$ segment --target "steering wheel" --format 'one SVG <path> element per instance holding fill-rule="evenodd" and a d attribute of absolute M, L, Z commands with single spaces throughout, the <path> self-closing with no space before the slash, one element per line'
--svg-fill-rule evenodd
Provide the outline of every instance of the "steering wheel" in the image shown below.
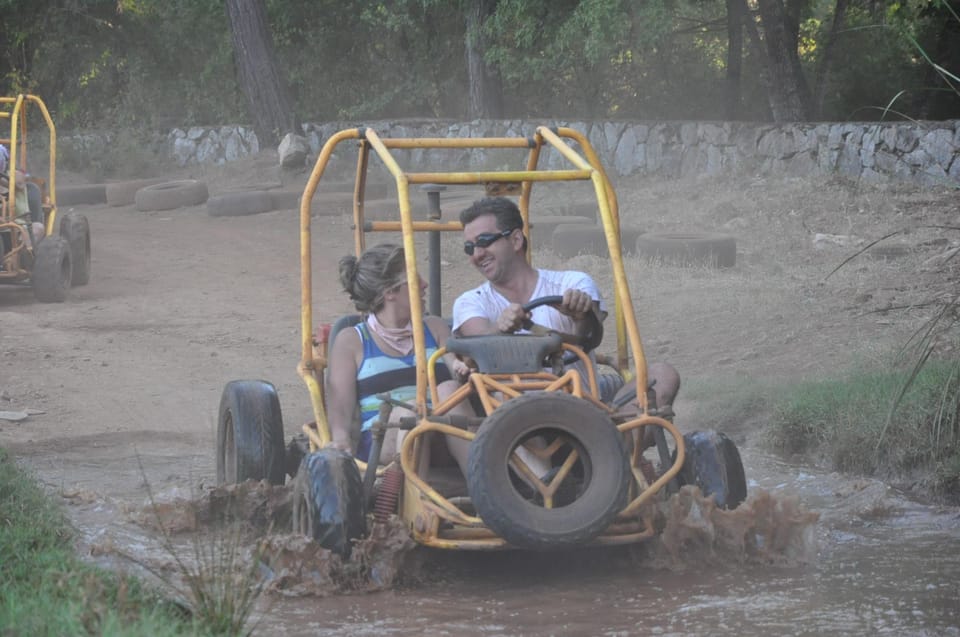
<path fill-rule="evenodd" d="M 582 335 L 567 334 L 533 323 L 530 331 L 536 333 L 544 333 L 548 331 L 557 332 L 564 342 L 577 345 L 587 353 L 599 346 L 603 337 L 603 328 L 602 323 L 596 311 L 591 308 L 586 317 L 587 323 L 586 332 Z M 525 312 L 530 312 L 534 309 L 546 305 L 558 305 L 562 303 L 563 297 L 559 295 L 553 295 L 536 298 L 521 306 Z M 570 351 L 564 353 L 563 363 L 570 364 L 580 358 Z"/>

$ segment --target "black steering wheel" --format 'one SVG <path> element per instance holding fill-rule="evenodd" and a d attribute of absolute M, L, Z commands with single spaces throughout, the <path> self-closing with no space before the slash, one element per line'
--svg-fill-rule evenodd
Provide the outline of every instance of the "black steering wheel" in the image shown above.
<path fill-rule="evenodd" d="M 534 323 L 531 330 L 533 333 L 551 331 L 559 333 L 564 342 L 579 346 L 587 354 L 601 344 L 603 337 L 603 326 L 601 320 L 596 311 L 592 309 L 586 315 L 587 325 L 586 332 L 581 335 L 568 334 L 559 332 Z M 562 303 L 563 297 L 559 295 L 552 295 L 537 298 L 530 301 L 522 306 L 523 310 L 529 313 L 534 309 L 546 305 L 556 306 Z M 575 362 L 579 358 L 572 352 L 564 352 L 564 364 Z"/>

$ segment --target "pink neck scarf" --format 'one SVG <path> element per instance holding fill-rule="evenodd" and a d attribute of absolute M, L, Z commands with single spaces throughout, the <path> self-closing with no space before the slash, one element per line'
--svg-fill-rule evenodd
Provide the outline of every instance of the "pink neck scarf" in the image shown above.
<path fill-rule="evenodd" d="M 374 313 L 370 313 L 366 321 L 369 329 L 394 350 L 405 355 L 410 353 L 413 349 L 412 323 L 408 322 L 404 327 L 398 328 L 391 328 L 383 326 L 378 320 Z"/>

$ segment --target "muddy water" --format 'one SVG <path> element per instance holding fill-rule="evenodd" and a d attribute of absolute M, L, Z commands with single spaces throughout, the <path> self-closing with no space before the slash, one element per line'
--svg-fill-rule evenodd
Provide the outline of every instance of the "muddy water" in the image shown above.
<path fill-rule="evenodd" d="M 790 466 L 748 450 L 743 454 L 752 491 L 768 490 L 776 498 L 795 497 L 820 516 L 810 536 L 814 548 L 804 563 L 783 565 L 728 559 L 689 547 L 679 560 L 668 559 L 652 545 L 641 550 L 611 549 L 540 555 L 515 552 L 486 554 L 415 550 L 406 556 L 403 580 L 380 592 L 287 597 L 276 593 L 263 596 L 257 613 L 255 634 L 272 635 L 707 635 L 837 634 L 860 635 L 960 635 L 960 510 L 928 507 L 903 499 L 880 483 L 844 478 Z M 115 526 L 101 528 L 111 503 L 75 495 L 71 510 L 83 534 L 82 549 L 106 565 L 130 564 L 116 555 L 131 551 L 160 571 L 176 572 L 171 559 L 150 533 L 117 510 Z M 180 550 L 189 551 L 189 542 L 179 538 Z"/>

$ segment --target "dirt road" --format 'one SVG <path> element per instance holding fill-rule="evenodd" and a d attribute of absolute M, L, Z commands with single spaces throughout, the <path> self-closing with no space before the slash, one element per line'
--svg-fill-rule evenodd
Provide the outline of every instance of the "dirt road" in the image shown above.
<path fill-rule="evenodd" d="M 91 284 L 74 290 L 64 304 L 37 304 L 28 288 L 0 287 L 0 410 L 42 410 L 21 423 L 0 421 L 0 441 L 37 470 L 45 483 L 127 498 L 142 498 L 140 461 L 150 482 L 156 486 L 206 483 L 212 479 L 216 411 L 223 383 L 236 378 L 264 378 L 278 386 L 288 435 L 311 418 L 306 391 L 295 371 L 299 353 L 298 219 L 294 210 L 239 217 L 210 217 L 203 206 L 160 212 L 139 212 L 132 207 L 78 206 L 90 220 L 93 248 Z M 919 303 L 943 291 L 950 281 L 930 260 L 958 243 L 960 234 L 919 227 L 956 221 L 956 192 L 897 188 L 856 190 L 838 183 L 755 180 L 735 183 L 635 181 L 618 187 L 624 223 L 654 230 L 722 230 L 738 237 L 738 265 L 726 270 L 678 268 L 627 260 L 648 358 L 672 360 L 688 385 L 824 373 L 859 356 L 873 356 L 899 344 L 928 314 L 922 309 L 882 309 Z M 352 308 L 336 283 L 336 259 L 352 249 L 349 217 L 325 216 L 314 218 L 315 320 L 332 321 Z M 816 233 L 870 240 L 907 225 L 913 233 L 892 238 L 909 249 L 895 260 L 860 257 L 826 280 L 827 274 L 857 248 L 813 239 Z M 480 276 L 464 262 L 457 237 L 447 236 L 443 249 L 444 307 L 448 309 L 457 290 L 478 284 Z M 587 256 L 564 260 L 541 250 L 534 259 L 539 266 L 580 268 L 592 272 L 606 291 L 612 288 L 606 260 Z M 211 181 L 211 193 L 250 181 L 251 175 L 235 170 L 231 176 Z M 743 443 L 747 430 L 736 432 Z"/>

